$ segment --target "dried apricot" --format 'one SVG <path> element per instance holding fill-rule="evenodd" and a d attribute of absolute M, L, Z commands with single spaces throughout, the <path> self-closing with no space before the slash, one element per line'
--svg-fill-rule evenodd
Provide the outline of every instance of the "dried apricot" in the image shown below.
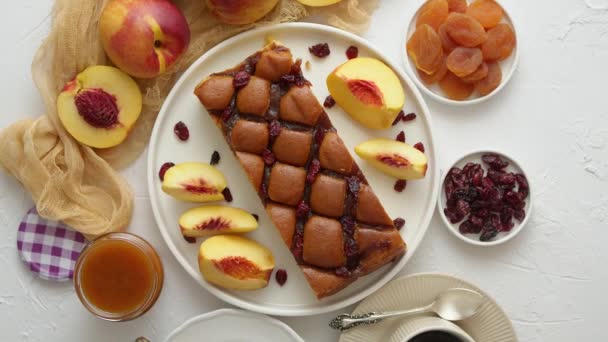
<path fill-rule="evenodd" d="M 487 38 L 487 34 L 485 30 L 479 22 L 469 15 L 458 13 L 450 13 L 445 23 L 446 27 L 446 31 L 451 38 L 457 43 L 466 47 L 475 47 L 485 42 Z"/>
<path fill-rule="evenodd" d="M 488 63 L 488 73 L 486 77 L 475 84 L 475 89 L 483 96 L 490 94 L 493 91 L 501 84 L 502 80 L 502 72 L 500 66 L 496 63 Z"/>
<path fill-rule="evenodd" d="M 443 24 L 439 27 L 438 34 L 439 36 L 442 44 L 443 50 L 444 52 L 449 54 L 453 50 L 459 46 L 458 44 L 453 41 L 451 37 L 447 34 L 446 30 L 446 26 L 447 25 Z"/>
<path fill-rule="evenodd" d="M 407 53 L 413 61 L 417 68 L 430 75 L 436 72 L 441 65 L 443 54 L 441 41 L 437 33 L 429 25 L 425 24 L 417 28 L 415 31 L 407 42 Z"/>
<path fill-rule="evenodd" d="M 449 12 L 453 12 L 464 13 L 467 11 L 468 5 L 466 0 L 448 0 L 448 6 Z"/>
<path fill-rule="evenodd" d="M 489 69 L 487 64 L 486 63 L 482 63 L 477 69 L 477 70 L 470 74 L 461 78 L 464 82 L 469 83 L 476 83 L 476 82 L 481 80 L 487 76 L 488 72 Z"/>
<path fill-rule="evenodd" d="M 439 27 L 446 19 L 448 15 L 448 0 L 429 0 L 420 9 L 416 24 L 417 28 L 425 24 L 430 25 L 436 32 Z"/>
<path fill-rule="evenodd" d="M 511 26 L 507 24 L 501 23 L 488 31 L 488 39 L 483 43 L 481 47 L 484 58 L 487 61 L 498 61 L 506 59 L 511 55 L 516 43 L 516 39 L 515 34 Z"/>
<path fill-rule="evenodd" d="M 439 86 L 447 97 L 453 100 L 464 100 L 470 97 L 475 89 L 475 85 L 466 83 L 458 77 L 449 71 L 444 78 L 439 82 Z"/>
<path fill-rule="evenodd" d="M 445 55 L 444 56 L 440 67 L 436 72 L 430 75 L 429 75 L 422 71 L 418 70 L 418 73 L 420 78 L 425 84 L 430 85 L 435 83 L 439 81 L 444 78 L 448 70 L 447 68 Z"/>
<path fill-rule="evenodd" d="M 459 47 L 455 49 L 448 55 L 446 64 L 448 69 L 458 77 L 463 77 L 471 74 L 477 70 L 483 61 L 483 56 L 481 50 L 477 48 Z"/>
<path fill-rule="evenodd" d="M 474 18 L 485 28 L 491 28 L 495 26 L 500 23 L 504 15 L 504 12 L 501 6 L 493 0 L 475 0 L 467 9 L 466 13 Z"/>

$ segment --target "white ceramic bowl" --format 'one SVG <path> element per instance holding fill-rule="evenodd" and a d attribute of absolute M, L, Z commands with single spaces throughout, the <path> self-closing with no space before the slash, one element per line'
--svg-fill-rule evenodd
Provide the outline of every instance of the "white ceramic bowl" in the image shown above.
<path fill-rule="evenodd" d="M 437 209 L 443 221 L 450 232 L 463 241 L 478 246 L 492 246 L 504 243 L 515 237 L 523 228 L 531 215 L 533 192 L 533 187 L 530 183 L 530 179 L 518 162 L 511 157 L 501 152 L 489 150 L 480 150 L 471 152 L 462 157 L 443 170 L 440 183 L 441 187 L 438 199 Z M 501 232 L 494 240 L 486 242 L 479 241 L 479 234 L 468 234 L 464 235 L 459 232 L 459 226 L 462 222 L 452 224 L 443 212 L 446 207 L 446 196 L 444 186 L 445 179 L 450 169 L 454 167 L 463 168 L 469 162 L 473 162 L 481 164 L 485 173 L 489 167 L 481 161 L 482 155 L 491 153 L 498 154 L 502 158 L 509 162 L 509 166 L 504 171 L 524 174 L 527 179 L 529 184 L 530 190 L 529 196 L 526 200 L 526 205 L 524 209 L 526 215 L 523 221 L 519 222 L 513 218 L 514 226 L 510 232 Z"/>
<path fill-rule="evenodd" d="M 417 317 L 410 319 L 404 320 L 390 337 L 389 342 L 408 342 L 413 338 L 421 334 L 432 331 L 444 332 L 453 335 L 458 338 L 463 342 L 475 342 L 472 337 L 468 335 L 465 331 L 458 326 L 450 322 L 437 317 Z"/>
<path fill-rule="evenodd" d="M 511 79 L 517 67 L 519 59 L 519 35 L 514 21 L 505 7 L 501 4 L 504 11 L 504 17 L 502 22 L 510 24 L 514 30 L 517 42 L 512 54 L 509 58 L 499 62 L 503 75 L 501 83 L 493 92 L 485 96 L 480 96 L 475 93 L 467 100 L 459 101 L 447 98 L 439 87 L 437 83 L 430 86 L 426 85 L 420 78 L 413 62 L 409 57 L 405 48 L 408 40 L 414 32 L 416 28 L 415 24 L 420 8 L 410 17 L 405 21 L 409 23 L 405 30 L 402 47 L 402 59 L 405 70 L 411 77 L 418 87 L 427 95 L 435 100 L 445 104 L 460 106 L 476 104 L 483 102 L 491 98 L 501 91 Z M 473 1 L 468 0 L 469 4 Z"/>

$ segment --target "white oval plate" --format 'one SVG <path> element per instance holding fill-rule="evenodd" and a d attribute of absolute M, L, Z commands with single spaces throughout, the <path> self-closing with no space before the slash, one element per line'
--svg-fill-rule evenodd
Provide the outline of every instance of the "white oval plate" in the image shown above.
<path fill-rule="evenodd" d="M 293 316 L 318 314 L 339 309 L 361 300 L 389 281 L 407 262 L 414 253 L 427 230 L 436 202 L 439 180 L 436 158 L 436 147 L 432 135 L 430 114 L 422 97 L 410 79 L 368 42 L 356 36 L 328 26 L 306 23 L 289 23 L 247 32 L 225 41 L 205 54 L 186 71 L 168 96 L 157 118 L 149 147 L 148 166 L 148 185 L 153 212 L 159 228 L 169 248 L 186 271 L 202 286 L 220 299 L 245 309 L 273 315 Z M 208 75 L 232 67 L 262 47 L 268 35 L 289 46 L 295 56 L 311 62 L 310 68 L 303 67 L 305 76 L 313 83 L 315 94 L 322 103 L 328 94 L 325 82 L 327 75 L 337 66 L 346 61 L 345 52 L 350 45 L 359 46 L 360 56 L 370 56 L 382 59 L 399 75 L 406 92 L 406 113 L 415 112 L 419 117 L 414 121 L 381 131 L 369 130 L 355 123 L 337 106 L 327 111 L 351 152 L 358 143 L 381 136 L 394 138 L 400 130 L 405 129 L 410 143 L 423 142 L 429 159 L 429 168 L 425 180 L 410 182 L 406 191 L 400 194 L 392 190 L 395 180 L 379 172 L 361 160 L 357 161 L 391 217 L 403 217 L 408 221 L 401 234 L 410 247 L 408 253 L 401 260 L 357 281 L 339 293 L 321 301 L 317 300 L 291 254 L 266 214 L 263 206 L 240 164 L 233 155 L 221 134 L 193 93 L 195 86 Z M 182 212 L 197 205 L 179 202 L 162 192 L 158 172 L 164 162 L 209 161 L 214 149 L 222 155 L 218 169 L 225 175 L 234 198 L 232 205 L 259 215 L 261 228 L 247 235 L 271 249 L 276 259 L 276 267 L 286 269 L 289 279 L 283 288 L 272 279 L 267 288 L 255 291 L 230 291 L 208 284 L 199 274 L 197 258 L 199 244 L 188 244 L 183 238 L 178 227 L 178 219 Z M 308 47 L 319 42 L 328 42 L 333 52 L 329 57 L 321 59 L 311 56 Z M 185 143 L 179 141 L 172 131 L 177 121 L 183 121 L 190 129 L 190 140 Z"/>
<path fill-rule="evenodd" d="M 405 276 L 394 280 L 360 303 L 352 314 L 361 314 L 374 311 L 383 311 L 411 309 L 431 303 L 441 292 L 453 288 L 463 288 L 476 291 L 484 296 L 486 300 L 475 315 L 463 321 L 454 322 L 477 342 L 518 342 L 517 338 L 510 320 L 498 304 L 491 297 L 476 286 L 465 281 L 451 276 L 440 274 L 414 274 L 416 275 Z M 398 333 L 401 320 L 388 320 L 369 326 L 360 326 L 341 334 L 339 342 L 355 342 L 388 341 L 394 333 Z"/>
<path fill-rule="evenodd" d="M 195 317 L 185 322 L 168 336 L 165 342 L 198 342 L 202 341 L 225 342 L 234 342 L 238 341 L 257 342 L 279 341 L 286 342 L 305 342 L 291 328 L 284 323 L 280 321 L 264 315 L 233 309 L 221 309 Z"/>
<path fill-rule="evenodd" d="M 514 21 L 502 4 L 500 4 L 504 11 L 504 16 L 502 22 L 511 25 L 515 33 L 516 39 L 516 45 L 510 57 L 498 63 L 502 71 L 502 80 L 500 85 L 492 92 L 485 96 L 479 96 L 476 92 L 468 100 L 459 101 L 450 99 L 444 96 L 442 91 L 437 83 L 429 86 L 424 83 L 420 78 L 412 61 L 409 57 L 405 48 L 407 42 L 416 29 L 415 24 L 420 7 L 407 22 L 409 23 L 405 31 L 403 44 L 402 61 L 407 72 L 411 76 L 418 87 L 426 94 L 435 100 L 446 104 L 459 106 L 476 104 L 486 101 L 501 91 L 511 79 L 517 67 L 519 59 L 519 35 Z M 468 0 L 469 5 L 472 1 Z"/>
<path fill-rule="evenodd" d="M 528 221 L 532 210 L 533 188 L 528 175 L 517 161 L 504 153 L 492 150 L 482 150 L 468 153 L 460 158 L 449 167 L 445 169 L 441 177 L 440 188 L 438 198 L 437 210 L 448 230 L 461 240 L 473 245 L 485 247 L 493 246 L 504 243 L 512 239 L 521 231 Z M 511 231 L 499 233 L 497 237 L 492 241 L 484 242 L 479 240 L 480 234 L 461 234 L 459 231 L 460 222 L 456 224 L 451 223 L 444 213 L 447 203 L 444 187 L 444 183 L 448 172 L 454 167 L 458 167 L 462 169 L 467 163 L 472 162 L 481 164 L 486 173 L 489 167 L 481 161 L 482 155 L 491 153 L 497 154 L 510 163 L 505 170 L 507 172 L 520 173 L 524 175 L 528 181 L 529 185 L 529 194 L 526 200 L 524 220 L 520 222 L 513 218 L 514 226 Z"/>

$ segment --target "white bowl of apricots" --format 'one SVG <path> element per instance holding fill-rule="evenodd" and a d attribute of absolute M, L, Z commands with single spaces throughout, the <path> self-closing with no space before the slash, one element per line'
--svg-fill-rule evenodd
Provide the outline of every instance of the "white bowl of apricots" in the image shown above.
<path fill-rule="evenodd" d="M 518 60 L 517 36 L 515 27 L 511 18 L 501 5 L 496 0 L 428 0 L 423 4 L 410 21 L 405 38 L 404 51 L 404 61 L 405 67 L 419 87 L 429 96 L 440 102 L 456 105 L 474 104 L 484 101 L 496 94 L 508 83 L 516 68 Z"/>

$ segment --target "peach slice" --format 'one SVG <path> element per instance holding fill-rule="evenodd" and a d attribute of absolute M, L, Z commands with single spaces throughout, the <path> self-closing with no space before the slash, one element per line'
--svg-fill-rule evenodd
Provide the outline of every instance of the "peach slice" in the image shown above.
<path fill-rule="evenodd" d="M 305 5 L 313 7 L 320 7 L 335 4 L 341 1 L 342 0 L 299 0 L 297 1 Z"/>
<path fill-rule="evenodd" d="M 142 108 L 142 95 L 140 89 L 133 79 L 123 72 L 116 68 L 107 66 L 92 66 L 79 73 L 76 77 L 65 85 L 57 100 L 57 109 L 59 118 L 65 128 L 75 139 L 83 144 L 96 148 L 109 148 L 120 144 L 126 139 L 131 128 L 140 115 Z"/>
<path fill-rule="evenodd" d="M 198 257 L 200 271 L 202 275 L 208 282 L 227 289 L 246 290 L 253 290 L 263 288 L 267 286 L 271 275 L 275 265 L 275 260 L 270 250 L 254 241 L 243 237 L 232 235 L 218 235 L 208 239 L 201 244 Z"/>
<path fill-rule="evenodd" d="M 179 200 L 190 202 L 211 202 L 224 200 L 223 191 L 227 185 L 226 181 L 222 173 L 214 167 L 208 164 L 195 162 L 188 162 L 176 165 L 168 170 L 165 174 L 162 186 L 162 190 L 169 195 Z"/>
<path fill-rule="evenodd" d="M 373 139 L 359 145 L 354 149 L 358 156 L 367 161 L 372 165 L 388 175 L 401 179 L 411 180 L 424 178 L 428 167 L 428 160 L 425 154 L 413 147 L 405 143 L 387 139 Z"/>
<path fill-rule="evenodd" d="M 187 237 L 201 237 L 229 233 L 246 233 L 254 230 L 258 228 L 257 220 L 248 212 L 241 209 L 224 206 L 205 206 L 191 209 L 185 212 L 179 219 L 179 223 L 182 234 Z"/>
<path fill-rule="evenodd" d="M 373 58 L 354 58 L 336 68 L 327 78 L 327 85 L 330 93 L 337 103 L 354 119 L 369 128 L 380 129 L 389 128 L 404 105 L 405 99 L 404 91 L 398 76 L 385 63 Z"/>

